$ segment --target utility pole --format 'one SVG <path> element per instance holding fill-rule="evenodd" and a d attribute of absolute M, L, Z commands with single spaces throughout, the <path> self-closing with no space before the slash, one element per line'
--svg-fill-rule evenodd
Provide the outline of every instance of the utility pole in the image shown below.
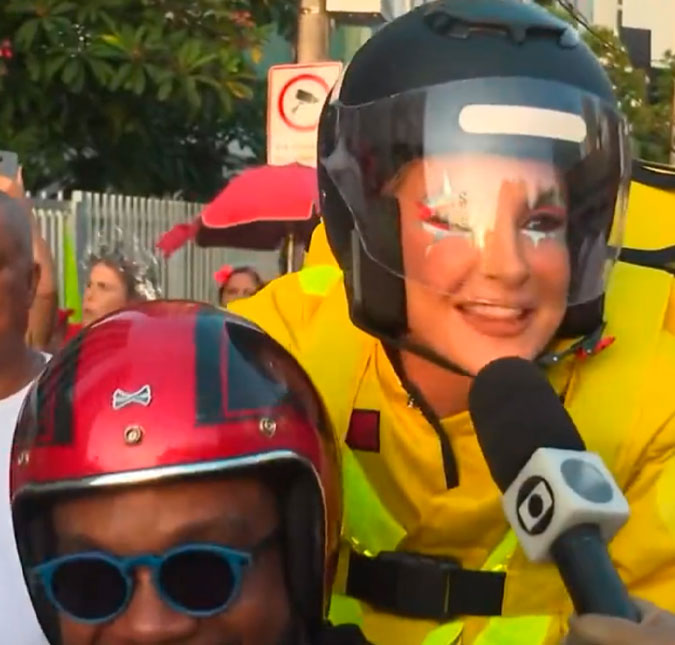
<path fill-rule="evenodd" d="M 329 60 L 330 40 L 330 21 L 326 9 L 326 0 L 299 0 L 299 6 L 296 53 L 296 62 L 301 63 L 319 62 Z"/>

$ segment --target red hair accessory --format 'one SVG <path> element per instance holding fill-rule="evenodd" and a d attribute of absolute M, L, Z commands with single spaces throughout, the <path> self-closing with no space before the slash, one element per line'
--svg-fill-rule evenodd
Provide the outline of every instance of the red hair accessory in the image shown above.
<path fill-rule="evenodd" d="M 215 272 L 213 276 L 216 282 L 219 286 L 223 286 L 227 282 L 231 276 L 234 270 L 231 265 L 223 265 L 220 269 Z"/>
<path fill-rule="evenodd" d="M 67 322 L 74 312 L 74 309 L 60 309 L 60 307 L 57 311 L 57 324 L 59 325 L 63 324 Z"/>

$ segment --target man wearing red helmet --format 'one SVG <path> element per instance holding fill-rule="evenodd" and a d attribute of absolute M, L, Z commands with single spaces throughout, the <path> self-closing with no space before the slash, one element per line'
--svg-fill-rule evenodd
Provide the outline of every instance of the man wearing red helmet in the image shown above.
<path fill-rule="evenodd" d="M 61 645 L 128 645 L 146 643 L 181 645 L 272 645 L 363 642 L 359 632 L 326 630 L 323 623 L 336 559 L 341 513 L 338 453 L 321 403 L 306 375 L 289 355 L 259 329 L 230 314 L 200 304 L 152 302 L 113 315 L 91 325 L 52 362 L 30 392 L 17 426 L 11 462 L 11 494 L 15 533 L 24 572 L 38 617 L 51 643 Z"/>

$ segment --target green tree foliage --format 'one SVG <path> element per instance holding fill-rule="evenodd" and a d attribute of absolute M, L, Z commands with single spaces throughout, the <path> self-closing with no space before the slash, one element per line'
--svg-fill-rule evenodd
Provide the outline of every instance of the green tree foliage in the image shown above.
<path fill-rule="evenodd" d="M 22 156 L 28 188 L 36 190 L 54 183 L 86 189 L 150 195 L 180 194 L 193 199 L 208 199 L 222 184 L 223 169 L 232 170 L 243 160 L 231 151 L 235 141 L 258 157 L 263 155 L 264 123 L 264 83 L 256 77 L 253 67 L 275 21 L 287 32 L 292 24 L 293 0 L 2 0 L 0 11 L 0 148 L 16 150 Z"/>
<path fill-rule="evenodd" d="M 650 79 L 646 71 L 634 68 L 631 63 L 628 51 L 618 36 L 610 29 L 599 26 L 587 26 L 579 21 L 574 12 L 567 9 L 572 3 L 567 0 L 536 0 L 539 4 L 571 23 L 580 31 L 582 37 L 599 59 L 611 80 L 622 110 L 631 124 L 633 139 L 634 154 L 640 158 L 662 162 L 668 162 L 670 143 L 670 126 L 671 100 L 675 67 L 675 57 L 669 51 L 664 55 L 665 63 L 663 70 L 654 70 L 654 87 L 650 87 Z"/>
<path fill-rule="evenodd" d="M 668 161 L 668 149 L 670 97 L 664 102 L 664 95 L 659 95 L 653 103 L 648 97 L 649 81 L 647 73 L 632 66 L 627 50 L 618 37 L 609 29 L 601 27 L 594 27 L 592 32 L 584 31 L 584 38 L 601 62 L 611 80 L 622 110 L 631 124 L 634 154 L 640 158 L 663 162 Z"/>

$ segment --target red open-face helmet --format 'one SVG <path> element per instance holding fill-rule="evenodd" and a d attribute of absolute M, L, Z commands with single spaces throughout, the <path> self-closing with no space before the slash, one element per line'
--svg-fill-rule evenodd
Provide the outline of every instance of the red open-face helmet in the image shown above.
<path fill-rule="evenodd" d="M 341 507 L 338 450 L 320 399 L 303 370 L 283 348 L 255 326 L 230 313 L 197 303 L 154 301 L 116 313 L 89 326 L 54 359 L 31 389 L 18 422 L 11 460 L 11 497 L 16 537 L 24 573 L 54 554 L 49 507 L 52 500 L 85 492 L 184 478 L 244 471 L 248 474 L 284 472 L 279 485 L 291 598 L 311 631 L 320 624 L 325 614 L 338 547 Z M 37 586 L 28 584 L 40 621 L 52 642 L 59 642 L 55 614 Z"/>

